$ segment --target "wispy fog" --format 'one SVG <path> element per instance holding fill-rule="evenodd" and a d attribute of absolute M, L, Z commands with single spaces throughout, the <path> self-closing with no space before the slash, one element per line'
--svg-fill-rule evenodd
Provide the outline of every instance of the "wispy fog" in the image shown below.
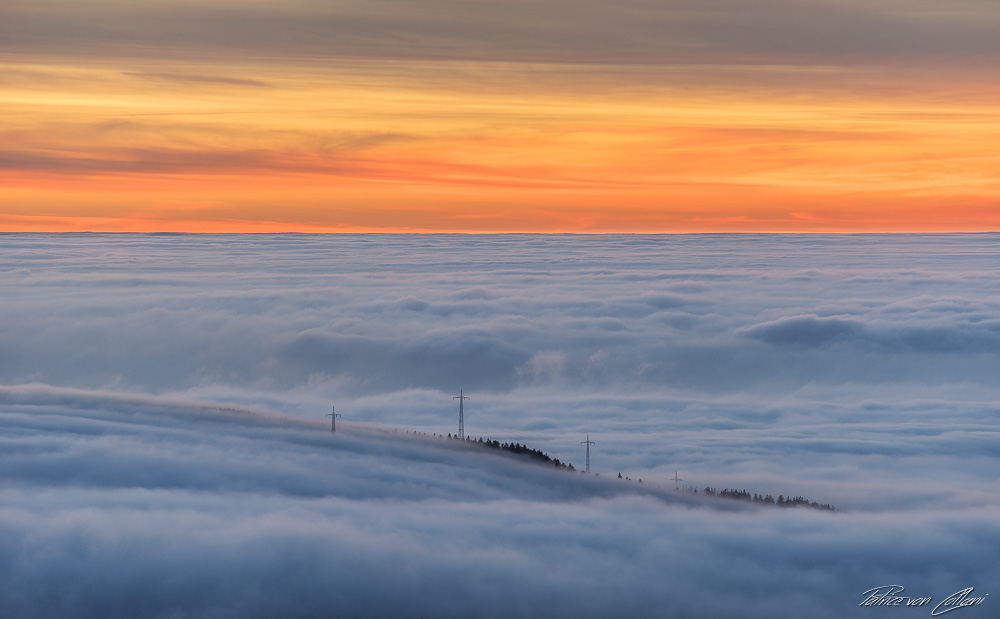
<path fill-rule="evenodd" d="M 937 602 L 970 585 L 980 596 L 1000 581 L 998 506 L 1000 300 L 998 236 L 352 236 L 0 235 L 0 415 L 0 606 L 16 617 L 609 616 L 731 617 L 929 615 L 930 609 L 861 609 L 864 590 L 893 583 Z M 583 439 L 590 434 L 595 478 L 542 467 L 433 436 L 456 431 L 458 390 L 472 397 L 465 409 L 467 434 L 525 443 L 583 468 Z M 764 508 L 674 493 L 674 471 L 689 485 L 743 488 L 833 503 L 841 512 Z M 334 403 L 343 415 L 333 436 L 324 417 Z M 990 617 L 992 599 L 959 614 Z"/>

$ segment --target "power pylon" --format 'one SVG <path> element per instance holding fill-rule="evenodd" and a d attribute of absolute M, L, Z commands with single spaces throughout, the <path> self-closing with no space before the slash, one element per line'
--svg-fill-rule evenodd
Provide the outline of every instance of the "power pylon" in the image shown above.
<path fill-rule="evenodd" d="M 335 406 L 332 406 L 332 412 L 325 417 L 331 417 L 331 432 L 336 432 L 336 423 L 335 421 L 337 417 L 342 417 L 342 415 L 335 413 Z"/>
<path fill-rule="evenodd" d="M 453 399 L 459 399 L 460 403 L 459 412 L 459 427 L 458 431 L 459 439 L 464 440 L 464 400 L 470 400 L 469 396 L 464 396 L 464 392 L 460 389 L 460 396 L 453 397 Z"/>
<path fill-rule="evenodd" d="M 586 472 L 589 473 L 591 472 L 590 454 L 590 445 L 597 444 L 589 440 L 589 433 L 587 436 L 587 440 L 580 444 L 587 444 L 586 451 Z"/>
<path fill-rule="evenodd" d="M 684 480 L 678 477 L 678 473 L 679 472 L 675 471 L 674 482 L 675 480 L 675 490 L 679 490 L 678 482 L 680 481 L 684 481 Z"/>

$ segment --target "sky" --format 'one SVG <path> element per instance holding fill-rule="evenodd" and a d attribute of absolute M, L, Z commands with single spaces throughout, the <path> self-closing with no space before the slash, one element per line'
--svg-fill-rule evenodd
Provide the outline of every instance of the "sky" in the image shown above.
<path fill-rule="evenodd" d="M 998 235 L 201 235 L 3 234 L 0 242 L 0 606 L 20 617 L 308 617 L 329 613 L 358 616 L 774 617 L 778 616 L 869 617 L 889 610 L 860 607 L 869 588 L 892 585 L 937 604 L 968 586 L 987 599 L 981 606 L 955 611 L 965 618 L 992 616 L 1000 570 L 998 455 L 1000 297 L 995 284 Z M 524 463 L 438 438 L 456 431 L 458 391 L 464 390 L 466 434 L 524 443 L 583 469 L 588 435 L 594 477 Z M 840 510 L 761 508 L 674 492 L 674 474 L 686 485 L 803 496 Z M 334 404 L 342 416 L 334 436 L 325 417 Z M 929 617 L 930 606 L 893 613 Z"/>
<path fill-rule="evenodd" d="M 885 0 L 633 0 L 611 3 L 593 0 L 418 0 L 123 2 L 116 0 L 6 0 L 0 9 L 0 231 L 377 232 L 856 232 L 989 231 L 998 229 L 1000 110 L 1000 11 L 993 0 Z"/>

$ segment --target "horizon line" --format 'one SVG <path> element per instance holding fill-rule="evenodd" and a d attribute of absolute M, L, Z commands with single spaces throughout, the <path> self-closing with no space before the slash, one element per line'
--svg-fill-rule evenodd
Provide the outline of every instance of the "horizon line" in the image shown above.
<path fill-rule="evenodd" d="M 300 231 L 296 230 L 274 231 L 186 231 L 152 230 L 147 231 L 111 230 L 106 231 L 98 230 L 55 231 L 35 230 L 0 230 L 0 235 L 144 235 L 171 236 L 200 235 L 339 235 L 343 236 L 382 235 L 409 235 L 416 236 L 427 235 L 482 236 L 695 236 L 769 236 L 787 235 L 808 236 L 840 236 L 911 235 L 915 236 L 944 235 L 991 235 L 1000 234 L 999 230 L 957 231 L 935 230 L 927 231 L 711 231 L 689 232 L 643 232 L 637 231 L 615 232 L 585 232 L 575 231 L 553 232 L 525 231 L 502 231 L 498 232 L 486 231 L 393 231 L 381 230 L 359 231 Z"/>

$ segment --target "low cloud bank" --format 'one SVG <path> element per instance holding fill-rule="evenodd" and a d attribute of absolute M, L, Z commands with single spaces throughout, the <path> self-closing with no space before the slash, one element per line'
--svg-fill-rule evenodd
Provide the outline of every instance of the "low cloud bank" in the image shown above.
<path fill-rule="evenodd" d="M 89 388 L 119 387 L 156 393 L 221 385 L 272 392 L 323 384 L 329 394 L 360 396 L 412 389 L 506 392 L 524 388 L 632 390 L 667 387 L 709 395 L 743 393 L 789 396 L 810 385 L 855 383 L 863 388 L 912 383 L 939 386 L 960 383 L 995 389 L 992 370 L 1000 337 L 1000 298 L 992 286 L 993 235 L 814 237 L 747 236 L 705 237 L 393 236 L 6 236 L 0 247 L 5 273 L 0 381 L 7 385 L 36 381 Z"/>
<path fill-rule="evenodd" d="M 4 300 L 0 310 L 0 384 L 44 383 L 87 390 L 120 391 L 283 411 L 317 421 L 335 404 L 345 420 L 439 433 L 456 432 L 458 390 L 467 393 L 466 425 L 469 435 L 527 442 L 577 466 L 584 460 L 580 442 L 588 433 L 596 439 L 594 470 L 663 480 L 676 472 L 699 487 L 738 483 L 759 492 L 800 494 L 855 510 L 941 504 L 980 505 L 996 477 L 1000 301 L 995 285 L 995 235 L 732 236 L 358 235 L 5 235 L 0 246 Z"/>
<path fill-rule="evenodd" d="M 1000 576 L 1000 530 L 993 507 L 897 511 L 828 513 L 804 509 L 754 508 L 737 502 L 694 498 L 663 488 L 558 471 L 440 439 L 345 424 L 335 436 L 319 421 L 307 422 L 277 414 L 248 415 L 163 399 L 76 392 L 74 404 L 65 390 L 36 385 L 30 390 L 0 390 L 0 476 L 5 480 L 0 496 L 0 605 L 14 617 L 307 617 L 325 614 L 414 617 L 505 616 L 604 617 L 608 616 L 769 617 L 807 613 L 819 617 L 867 616 L 873 611 L 859 607 L 865 589 L 901 581 L 910 593 L 940 599 L 967 586 L 987 594 Z M 985 617 L 986 605 L 962 612 Z"/>
<path fill-rule="evenodd" d="M 14 616 L 191 617 L 313 616 L 335 612 L 355 616 L 686 616 L 690 617 L 867 616 L 860 593 L 883 584 L 902 584 L 915 596 L 941 597 L 969 585 L 986 594 L 997 578 L 996 482 L 1000 297 L 995 289 L 995 235 L 808 236 L 616 236 L 2 235 L 0 338 L 0 605 Z M 456 431 L 458 390 L 472 397 L 464 409 L 467 434 L 527 444 L 582 469 L 584 437 L 591 435 L 594 478 L 541 468 L 434 437 Z M 730 501 L 707 501 L 673 493 L 675 472 L 686 485 L 801 496 L 844 509 L 839 513 L 754 508 Z M 343 416 L 333 437 L 324 417 L 334 403 Z M 618 471 L 645 484 L 618 482 Z"/>

